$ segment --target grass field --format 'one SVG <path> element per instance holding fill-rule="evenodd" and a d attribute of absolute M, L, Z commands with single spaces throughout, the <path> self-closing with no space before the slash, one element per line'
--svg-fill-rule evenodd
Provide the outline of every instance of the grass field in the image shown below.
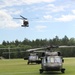
<path fill-rule="evenodd" d="M 22 59 L 14 59 L 6 60 L 8 59 L 4 59 L 0 60 L 0 75 L 40 75 L 39 70 L 40 69 L 40 65 L 34 65 L 36 64 L 31 65 L 27 65 L 27 61 Z M 65 59 L 64 66 L 66 69 L 65 73 L 63 74 L 59 71 L 60 72 L 47 72 L 49 73 L 45 72 L 41 75 L 74 75 L 75 75 L 75 58 L 65 58 L 64 61 Z"/>

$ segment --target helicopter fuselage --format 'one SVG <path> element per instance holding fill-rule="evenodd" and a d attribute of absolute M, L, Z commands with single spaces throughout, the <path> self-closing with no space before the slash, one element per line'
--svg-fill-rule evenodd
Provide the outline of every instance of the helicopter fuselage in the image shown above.
<path fill-rule="evenodd" d="M 29 55 L 28 60 L 28 65 L 29 63 L 33 63 L 40 64 L 41 63 L 41 59 L 40 61 L 39 58 L 37 54 L 35 53 L 33 53 Z"/>
<path fill-rule="evenodd" d="M 49 56 L 49 52 L 47 53 L 48 55 L 46 55 L 41 58 L 41 63 L 42 61 L 41 66 L 40 73 L 42 73 L 44 71 L 61 71 L 63 74 L 65 70 L 63 67 L 63 60 L 62 56 L 58 56 L 57 53 L 59 52 L 54 52 L 56 53 L 52 52 L 51 54 L 51 51 Z"/>
<path fill-rule="evenodd" d="M 42 62 L 42 68 L 45 70 L 61 70 L 59 69 L 63 66 L 62 65 L 61 57 L 57 56 L 49 56 L 47 57 L 43 57 Z"/>

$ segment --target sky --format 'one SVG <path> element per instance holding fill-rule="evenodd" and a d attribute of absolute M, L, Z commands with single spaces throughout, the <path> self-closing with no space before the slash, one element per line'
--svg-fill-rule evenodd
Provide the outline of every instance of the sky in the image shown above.
<path fill-rule="evenodd" d="M 75 38 L 75 0 L 0 0 L 0 43 L 2 43 L 5 39 L 5 41 L 9 41 L 9 42 L 17 40 L 22 41 L 26 38 L 30 40 L 43 39 L 51 39 L 55 37 L 56 36 L 60 37 L 58 38 L 62 38 L 66 35 L 69 38 Z M 21 15 L 28 19 L 29 23 L 29 27 L 21 27 L 22 23 L 22 20 L 20 19 L 13 19 L 16 18 L 20 18 L 20 14 Z"/>

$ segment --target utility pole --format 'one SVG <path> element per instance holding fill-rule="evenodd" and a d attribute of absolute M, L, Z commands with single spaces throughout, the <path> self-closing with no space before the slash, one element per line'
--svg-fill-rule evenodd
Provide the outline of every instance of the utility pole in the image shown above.
<path fill-rule="evenodd" d="M 10 58 L 10 47 L 8 47 L 9 55 L 9 60 Z"/>

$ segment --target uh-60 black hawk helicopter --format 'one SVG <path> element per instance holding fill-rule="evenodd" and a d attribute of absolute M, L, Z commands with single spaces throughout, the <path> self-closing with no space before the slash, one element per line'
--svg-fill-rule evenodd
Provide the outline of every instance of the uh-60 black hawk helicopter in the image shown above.
<path fill-rule="evenodd" d="M 13 18 L 16 19 L 22 19 L 23 21 L 23 25 L 20 26 L 24 27 L 29 27 L 29 23 L 28 19 L 24 17 L 21 15 L 19 16 L 22 18 Z"/>
<path fill-rule="evenodd" d="M 25 51 L 28 52 L 29 52 L 28 60 L 27 64 L 31 64 L 29 63 L 33 64 L 32 63 L 40 64 L 41 62 L 41 58 L 40 60 L 38 53 L 34 50 L 36 49 L 29 49 Z M 35 48 L 38 49 L 40 48 Z"/>
<path fill-rule="evenodd" d="M 41 69 L 38 70 L 40 71 L 38 72 L 43 73 L 43 71 L 62 71 L 60 72 L 65 73 L 65 68 L 63 68 L 63 66 L 64 60 L 62 55 L 60 51 L 53 51 L 54 48 L 66 48 L 75 47 L 75 46 L 48 46 L 50 47 L 45 47 L 32 49 L 28 50 L 30 51 L 34 51 L 38 52 L 38 50 L 41 50 L 39 52 L 42 52 L 41 61 Z"/>

